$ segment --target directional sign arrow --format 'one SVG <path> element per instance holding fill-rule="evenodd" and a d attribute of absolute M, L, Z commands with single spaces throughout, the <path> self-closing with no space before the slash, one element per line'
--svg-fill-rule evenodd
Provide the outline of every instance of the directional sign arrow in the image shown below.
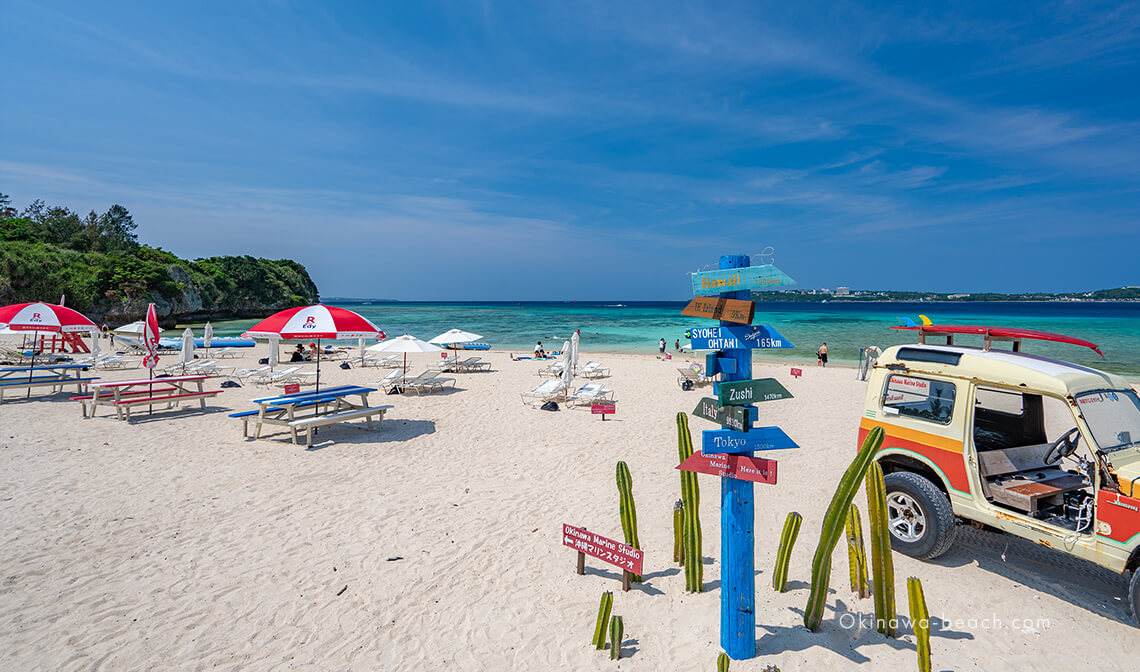
<path fill-rule="evenodd" d="M 774 349 L 795 348 L 793 344 L 771 327 L 766 325 L 745 326 L 694 327 L 687 330 L 686 334 L 691 342 L 691 349 L 696 350 L 761 349 Z"/>
<path fill-rule="evenodd" d="M 794 280 L 774 265 L 769 264 L 756 266 L 710 271 L 691 274 L 694 296 L 713 296 L 724 292 L 760 290 L 796 284 Z"/>
<path fill-rule="evenodd" d="M 775 450 L 800 447 L 778 427 L 755 427 L 746 433 L 726 429 L 718 430 L 703 430 L 702 435 L 702 450 L 704 454 L 740 453 L 762 450 Z"/>
<path fill-rule="evenodd" d="M 753 318 L 755 310 L 755 303 L 751 301 L 713 297 L 695 297 L 682 311 L 680 315 L 723 320 L 743 324 L 750 324 Z"/>
<path fill-rule="evenodd" d="M 735 405 L 740 405 L 784 399 L 794 397 L 781 383 L 771 378 L 761 379 L 718 383 L 716 387 L 720 404 L 728 406 Z"/>
<path fill-rule="evenodd" d="M 777 484 L 777 461 L 740 455 L 719 454 L 715 455 L 705 455 L 700 451 L 695 451 L 692 455 L 675 468 L 681 470 L 714 475 L 727 478 L 771 484 Z"/>
<path fill-rule="evenodd" d="M 715 422 L 725 427 L 743 432 L 748 432 L 751 425 L 758 415 L 755 407 L 735 406 L 722 407 L 716 399 L 706 398 L 701 399 L 692 414 L 697 417 Z"/>

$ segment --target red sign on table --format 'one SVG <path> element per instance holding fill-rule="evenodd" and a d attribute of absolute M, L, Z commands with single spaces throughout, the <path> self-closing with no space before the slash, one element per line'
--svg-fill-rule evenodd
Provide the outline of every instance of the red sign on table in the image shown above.
<path fill-rule="evenodd" d="M 734 454 L 722 454 L 704 455 L 698 449 L 675 469 L 682 470 L 774 485 L 777 481 L 777 461 Z"/>
<path fill-rule="evenodd" d="M 296 383 L 289 384 L 284 384 L 284 393 L 288 395 L 297 394 L 300 392 L 300 384 Z"/>
<path fill-rule="evenodd" d="M 563 545 L 614 565 L 637 575 L 642 574 L 643 558 L 644 554 L 642 550 L 571 525 L 563 524 Z"/>
<path fill-rule="evenodd" d="M 802 369 L 794 367 L 790 369 L 790 375 L 793 377 L 798 378 L 802 376 Z"/>
<path fill-rule="evenodd" d="M 591 414 L 614 414 L 616 407 L 614 403 L 601 403 L 599 404 L 592 404 L 591 409 Z"/>

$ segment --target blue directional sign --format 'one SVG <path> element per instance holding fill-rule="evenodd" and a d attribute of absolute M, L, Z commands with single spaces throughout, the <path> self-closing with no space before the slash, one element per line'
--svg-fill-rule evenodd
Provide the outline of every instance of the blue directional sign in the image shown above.
<path fill-rule="evenodd" d="M 757 349 L 775 349 L 791 348 L 796 347 L 772 327 L 765 325 L 749 326 L 694 327 L 685 332 L 691 343 L 691 349 L 696 350 Z"/>
<path fill-rule="evenodd" d="M 711 296 L 734 291 L 753 291 L 771 289 L 780 286 L 795 285 L 795 281 L 774 265 L 765 265 L 710 271 L 691 274 L 694 296 Z"/>
<path fill-rule="evenodd" d="M 702 454 L 737 454 L 760 450 L 774 450 L 800 447 L 778 427 L 754 427 L 746 433 L 726 429 L 716 430 L 703 430 L 702 435 Z"/>

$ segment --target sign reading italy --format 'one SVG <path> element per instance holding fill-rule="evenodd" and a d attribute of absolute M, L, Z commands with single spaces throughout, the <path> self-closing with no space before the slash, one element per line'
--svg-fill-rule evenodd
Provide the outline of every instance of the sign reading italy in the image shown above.
<path fill-rule="evenodd" d="M 778 349 L 796 347 L 771 327 L 766 325 L 749 326 L 693 327 L 685 333 L 690 338 L 692 350 L 762 349 Z"/>
<path fill-rule="evenodd" d="M 706 430 L 702 432 L 702 454 L 716 454 L 727 453 L 731 454 L 742 453 L 760 450 L 775 450 L 800 447 L 778 427 L 754 427 L 747 434 L 727 429 L 717 430 Z"/>
<path fill-rule="evenodd" d="M 761 290 L 796 284 L 796 282 L 775 266 L 770 264 L 734 269 L 717 270 L 691 274 L 694 296 L 711 296 L 725 292 Z"/>
<path fill-rule="evenodd" d="M 720 406 L 715 398 L 702 398 L 692 413 L 694 416 L 715 422 L 725 427 L 743 432 L 748 432 L 752 422 L 756 417 L 756 409 L 752 407 L 738 406 Z"/>

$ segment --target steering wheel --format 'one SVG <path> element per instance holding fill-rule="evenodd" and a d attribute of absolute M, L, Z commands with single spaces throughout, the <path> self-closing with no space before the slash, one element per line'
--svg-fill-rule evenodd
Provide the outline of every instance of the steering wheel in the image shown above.
<path fill-rule="evenodd" d="M 1049 450 L 1044 457 L 1044 463 L 1050 465 L 1058 463 L 1062 459 L 1071 455 L 1076 451 L 1080 438 L 1079 428 L 1074 427 L 1050 444 Z"/>

